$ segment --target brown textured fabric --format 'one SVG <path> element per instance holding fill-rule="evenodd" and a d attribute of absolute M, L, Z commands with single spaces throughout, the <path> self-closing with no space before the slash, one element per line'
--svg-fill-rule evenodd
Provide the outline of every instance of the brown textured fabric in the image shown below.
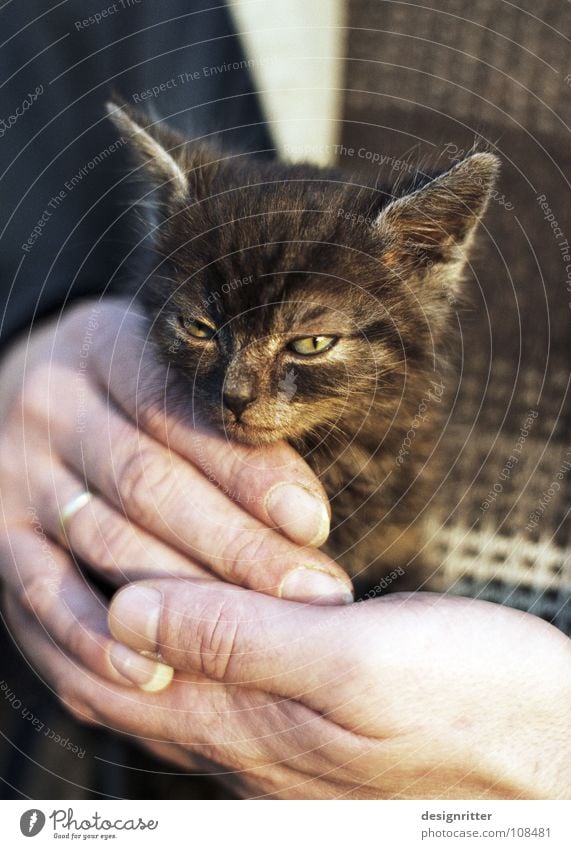
<path fill-rule="evenodd" d="M 501 155 L 503 166 L 498 195 L 490 204 L 466 289 L 470 306 L 458 309 L 459 385 L 439 447 L 444 470 L 427 513 L 428 556 L 434 571 L 425 588 L 482 597 L 532 611 L 571 633 L 571 536 L 567 527 L 571 484 L 571 435 L 569 406 L 571 289 L 571 210 L 569 201 L 571 90 L 569 43 L 571 24 L 567 3 L 548 1 L 515 4 L 494 0 L 468 2 L 377 3 L 355 0 L 349 4 L 345 114 L 343 145 L 356 150 L 349 163 L 341 152 L 341 164 L 372 168 L 370 154 L 387 156 L 381 173 L 390 178 L 394 159 L 428 160 L 441 169 L 478 141 Z"/>

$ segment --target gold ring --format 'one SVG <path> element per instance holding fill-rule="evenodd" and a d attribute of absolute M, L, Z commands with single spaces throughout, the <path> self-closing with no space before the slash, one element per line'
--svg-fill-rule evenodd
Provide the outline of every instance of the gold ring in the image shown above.
<path fill-rule="evenodd" d="M 92 498 L 92 494 L 88 491 L 83 491 L 69 500 L 64 506 L 60 512 L 59 517 L 60 533 L 63 542 L 67 544 L 67 531 L 66 526 L 70 521 Z"/>

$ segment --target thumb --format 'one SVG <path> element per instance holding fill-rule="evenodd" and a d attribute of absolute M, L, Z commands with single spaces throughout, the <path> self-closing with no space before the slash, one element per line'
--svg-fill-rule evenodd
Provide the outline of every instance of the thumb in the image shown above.
<path fill-rule="evenodd" d="M 344 623 L 362 606 L 325 607 L 281 600 L 235 586 L 212 581 L 181 579 L 157 579 L 130 584 L 115 595 L 109 610 L 109 627 L 115 639 L 140 652 L 160 653 L 161 660 L 179 670 L 201 673 L 217 681 L 259 689 L 289 698 L 304 696 L 304 702 L 319 711 L 331 707 L 331 687 L 335 689 L 336 698 L 344 699 L 357 675 L 356 659 L 348 648 Z"/>

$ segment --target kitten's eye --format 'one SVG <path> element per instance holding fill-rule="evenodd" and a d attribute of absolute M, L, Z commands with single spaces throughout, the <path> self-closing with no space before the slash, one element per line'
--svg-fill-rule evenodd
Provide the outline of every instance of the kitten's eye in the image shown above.
<path fill-rule="evenodd" d="M 179 322 L 182 328 L 190 335 L 197 339 L 208 340 L 212 339 L 217 329 L 204 322 L 191 318 L 179 317 Z"/>
<path fill-rule="evenodd" d="M 294 340 L 289 343 L 288 347 L 297 354 L 304 356 L 311 356 L 322 353 L 332 348 L 338 340 L 338 337 L 330 336 L 313 336 L 311 337 L 306 337 Z"/>

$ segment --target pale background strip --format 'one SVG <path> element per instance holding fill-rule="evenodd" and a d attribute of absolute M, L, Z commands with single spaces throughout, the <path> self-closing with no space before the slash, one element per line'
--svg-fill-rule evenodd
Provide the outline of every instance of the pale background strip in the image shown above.
<path fill-rule="evenodd" d="M 319 164 L 330 164 L 335 158 L 334 146 L 338 143 L 340 126 L 341 88 L 343 84 L 343 70 L 345 7 L 345 0 L 230 0 L 229 4 L 248 59 L 252 61 L 250 69 L 273 137 L 281 157 L 294 161 L 309 160 Z"/>

